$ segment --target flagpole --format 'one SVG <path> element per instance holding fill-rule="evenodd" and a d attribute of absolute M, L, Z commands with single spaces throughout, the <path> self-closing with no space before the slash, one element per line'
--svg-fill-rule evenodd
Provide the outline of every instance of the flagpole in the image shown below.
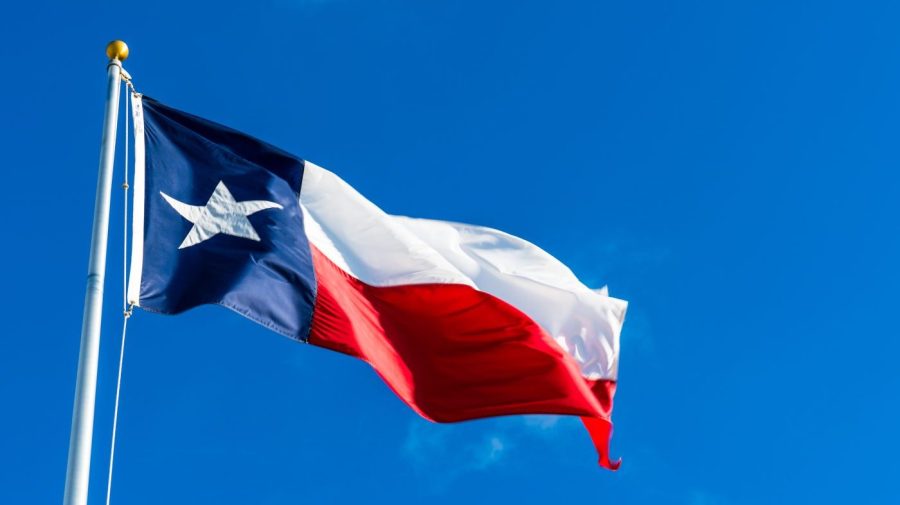
<path fill-rule="evenodd" d="M 128 57 L 128 46 L 122 41 L 117 40 L 107 44 L 106 53 L 110 60 L 107 67 L 108 80 L 96 197 L 95 204 L 86 291 L 70 440 L 64 498 L 64 505 L 86 505 L 88 493 L 93 425 L 96 390 L 108 232 L 111 188 L 115 153 L 117 123 L 122 72 L 121 62 Z"/>

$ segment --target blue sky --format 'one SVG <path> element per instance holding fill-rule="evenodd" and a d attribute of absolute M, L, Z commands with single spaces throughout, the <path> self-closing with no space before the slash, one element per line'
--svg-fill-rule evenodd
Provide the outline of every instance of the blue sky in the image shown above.
<path fill-rule="evenodd" d="M 50 3 L 17 1 L 0 16 L 3 178 L 3 337 L 0 344 L 0 503 L 55 503 L 62 498 L 104 93 L 105 43 L 119 36 L 132 46 L 128 67 L 141 91 L 172 105 L 249 132 L 335 171 L 388 212 L 489 225 L 529 239 L 562 259 L 589 285 L 603 285 L 632 303 L 624 330 L 613 453 L 624 459 L 618 474 L 597 469 L 591 444 L 575 419 L 519 417 L 437 426 L 415 417 L 362 362 L 285 339 L 218 307 L 204 308 L 176 318 L 138 312 L 129 330 L 113 500 L 128 504 L 459 503 L 587 503 L 720 505 L 766 503 L 895 503 L 900 501 L 896 355 L 900 352 L 896 322 L 900 147 L 900 36 L 897 32 L 898 7 L 888 2 L 808 1 L 698 2 L 424 2 L 333 0 L 264 0 L 257 2 Z M 102 503 L 121 314 L 121 193 L 115 193 L 96 423 L 92 503 Z"/>

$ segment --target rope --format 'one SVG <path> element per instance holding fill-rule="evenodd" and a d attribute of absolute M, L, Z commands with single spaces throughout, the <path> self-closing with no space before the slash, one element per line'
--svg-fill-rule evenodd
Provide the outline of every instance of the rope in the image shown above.
<path fill-rule="evenodd" d="M 122 374 L 128 321 L 133 313 L 134 306 L 127 303 L 127 279 L 128 223 L 129 159 L 129 127 L 130 105 L 130 93 L 136 92 L 129 78 L 125 78 L 126 88 L 125 121 L 125 137 L 124 148 L 125 154 L 123 182 L 122 186 L 124 199 L 123 206 L 124 213 L 123 220 L 123 321 L 114 406 L 107 486 L 106 505 L 110 505 L 111 491 L 116 442 L 118 415 L 120 399 Z"/>
<path fill-rule="evenodd" d="M 111 490 L 113 473 L 117 428 L 122 373 L 128 320 L 132 314 L 133 306 L 124 312 L 118 370 L 117 378 L 113 420 L 109 464 L 107 489 L 106 500 L 106 505 L 110 505 Z"/>

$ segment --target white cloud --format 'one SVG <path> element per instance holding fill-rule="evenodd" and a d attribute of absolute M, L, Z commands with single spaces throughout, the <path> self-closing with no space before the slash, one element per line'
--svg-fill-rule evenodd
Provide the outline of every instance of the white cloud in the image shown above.
<path fill-rule="evenodd" d="M 527 427 L 541 431 L 546 431 L 551 430 L 557 427 L 562 416 L 556 415 L 528 415 L 523 417 L 525 424 Z"/>
<path fill-rule="evenodd" d="M 491 430 L 485 434 L 483 429 L 488 423 L 435 424 L 421 419 L 416 419 L 410 423 L 403 449 L 415 470 L 421 474 L 434 491 L 439 491 L 463 475 L 486 470 L 502 464 L 511 444 L 506 434 L 501 430 Z"/>

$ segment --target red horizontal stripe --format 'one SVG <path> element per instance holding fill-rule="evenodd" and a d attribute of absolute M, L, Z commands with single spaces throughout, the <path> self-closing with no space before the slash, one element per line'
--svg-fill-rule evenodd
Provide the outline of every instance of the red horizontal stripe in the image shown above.
<path fill-rule="evenodd" d="M 576 363 L 528 316 L 502 300 L 468 286 L 455 284 L 432 284 L 377 287 L 368 285 L 352 277 L 312 246 L 318 289 L 309 343 L 354 356 L 369 362 L 393 390 L 412 408 L 424 417 L 439 422 L 451 422 L 485 417 L 516 414 L 561 414 L 582 416 L 600 454 L 601 465 L 614 468 L 608 459 L 609 418 L 615 386 L 613 381 L 588 381 L 582 376 Z"/>

